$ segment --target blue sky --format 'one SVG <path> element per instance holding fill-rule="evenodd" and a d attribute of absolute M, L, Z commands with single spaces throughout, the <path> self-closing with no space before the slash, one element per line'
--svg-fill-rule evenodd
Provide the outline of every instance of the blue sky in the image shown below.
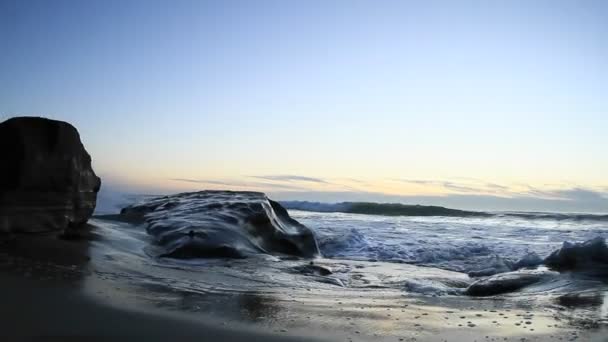
<path fill-rule="evenodd" d="M 106 186 L 152 192 L 166 192 L 208 188 L 258 189 L 286 199 L 344 200 L 353 199 L 416 201 L 472 207 L 488 204 L 487 197 L 496 198 L 496 208 L 590 211 L 608 210 L 608 156 L 608 20 L 608 2 L 602 1 L 11 1 L 0 1 L 0 119 L 20 115 L 40 115 L 69 121 L 77 127 Z"/>

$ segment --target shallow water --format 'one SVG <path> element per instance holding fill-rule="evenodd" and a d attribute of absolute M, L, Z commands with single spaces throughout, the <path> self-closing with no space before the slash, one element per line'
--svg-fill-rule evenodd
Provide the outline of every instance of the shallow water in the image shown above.
<path fill-rule="evenodd" d="M 293 217 L 306 224 L 316 232 L 324 257 L 315 259 L 314 265 L 330 270 L 331 274 L 321 275 L 311 268 L 307 259 L 274 256 L 262 254 L 244 259 L 201 259 L 181 260 L 156 257 L 152 238 L 145 233 L 144 227 L 121 222 L 95 219 L 91 222 L 104 238 L 94 242 L 95 259 L 100 260 L 95 271 L 98 277 L 121 284 L 127 283 L 161 295 L 149 299 L 169 298 L 166 293 L 186 293 L 202 295 L 255 295 L 281 302 L 295 301 L 310 308 L 318 305 L 329 306 L 337 298 L 351 305 L 362 302 L 369 308 L 385 307 L 395 300 L 413 299 L 425 301 L 454 298 L 460 307 L 476 300 L 464 295 L 467 286 L 476 280 L 464 272 L 452 271 L 461 267 L 477 267 L 486 262 L 484 258 L 495 258 L 492 253 L 502 253 L 498 257 L 515 259 L 531 250 L 542 256 L 559 247 L 559 237 L 572 237 L 570 229 L 548 227 L 546 222 L 541 229 L 556 241 L 548 247 L 542 244 L 543 237 L 538 233 L 527 239 L 518 238 L 506 239 L 508 227 L 498 227 L 490 230 L 499 234 L 472 243 L 463 237 L 455 238 L 459 231 L 474 235 L 475 229 L 467 229 L 467 223 L 460 219 L 428 218 L 370 217 L 363 215 L 324 213 L 292 212 Z M 550 310 L 557 315 L 566 314 L 565 320 L 591 322 L 598 325 L 608 322 L 607 304 L 608 284 L 603 280 L 574 273 L 564 273 L 514 292 L 487 298 L 500 301 L 500 306 L 529 308 L 534 307 Z M 598 226 L 582 230 L 581 240 L 598 232 Z M 353 241 L 349 236 L 354 228 L 365 241 Z M 407 263 L 393 258 L 394 254 L 411 256 Z M 488 226 L 488 222 L 474 219 L 475 227 Z M 398 250 L 383 260 L 381 251 Z M 533 230 L 532 226 L 518 222 L 519 229 Z M 341 249 L 337 247 L 336 240 L 349 242 Z M 340 234 L 340 229 L 346 230 L 347 234 Z"/>
<path fill-rule="evenodd" d="M 608 278 L 586 271 L 556 272 L 537 267 L 539 263 L 566 241 L 577 242 L 608 237 L 608 222 L 598 217 L 533 214 L 494 213 L 486 216 L 446 217 L 387 216 L 289 210 L 289 215 L 310 229 L 316 237 L 321 255 L 313 260 L 279 253 L 251 253 L 244 259 L 222 258 L 205 258 L 177 259 L 161 257 L 163 246 L 156 243 L 157 236 L 145 233 L 150 223 L 134 224 L 103 219 L 91 220 L 101 238 L 93 243 L 94 276 L 84 286 L 92 293 L 105 293 L 99 281 L 113 284 L 131 294 L 126 296 L 108 295 L 107 300 L 129 301 L 134 297 L 156 306 L 216 312 L 223 316 L 239 307 L 235 320 L 285 324 L 291 329 L 312 326 L 341 326 L 351 334 L 358 334 L 351 325 L 354 319 L 370 329 L 359 326 L 361 333 L 385 329 L 384 335 L 393 336 L 403 331 L 416 332 L 418 322 L 427 329 L 441 331 L 443 322 L 465 336 L 468 332 L 458 329 L 486 329 L 488 333 L 506 337 L 564 333 L 568 326 L 586 329 L 608 324 Z M 208 213 L 195 210 L 172 217 L 171 211 L 153 215 L 172 231 L 208 230 L 199 217 L 189 219 L 190 212 L 207 217 Z M 479 280 L 495 283 L 515 282 L 515 289 L 481 298 L 468 296 L 467 287 Z M 422 322 L 416 321 L 422 311 L 436 318 Z M 522 321 L 529 316 L 526 312 L 533 312 L 533 327 Z M 326 320 L 327 316 L 333 316 L 331 325 Z M 529 269 L 520 269 L 521 266 L 534 266 Z M 390 316 L 384 311 L 396 310 Z M 181 225 L 174 225 L 177 217 Z"/>

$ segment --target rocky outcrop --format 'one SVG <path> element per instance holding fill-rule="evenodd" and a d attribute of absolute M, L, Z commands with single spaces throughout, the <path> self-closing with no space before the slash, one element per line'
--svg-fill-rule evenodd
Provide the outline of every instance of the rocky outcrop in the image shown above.
<path fill-rule="evenodd" d="M 581 243 L 576 243 L 564 242 L 561 248 L 553 252 L 545 259 L 544 263 L 551 268 L 559 271 L 595 269 L 599 267 L 607 268 L 608 264 L 608 247 L 604 238 L 599 236 L 595 238 Z"/>
<path fill-rule="evenodd" d="M 269 199 L 261 192 L 202 191 L 155 198 L 124 208 L 121 213 L 121 217 L 132 222 L 137 220 L 146 224 L 147 232 L 155 237 L 157 245 L 162 249 L 158 256 L 177 258 L 233 257 L 238 258 L 256 254 L 272 254 L 305 257 L 313 257 L 319 254 L 317 242 L 311 230 L 290 217 L 285 209 L 279 204 Z"/>
<path fill-rule="evenodd" d="M 35 117 L 16 117 L 0 123 L 0 232 L 27 232 L 62 231 L 68 233 L 76 231 L 84 225 L 91 216 L 95 208 L 97 192 L 100 188 L 101 182 L 91 167 L 91 158 L 83 146 L 76 128 L 65 122 Z"/>

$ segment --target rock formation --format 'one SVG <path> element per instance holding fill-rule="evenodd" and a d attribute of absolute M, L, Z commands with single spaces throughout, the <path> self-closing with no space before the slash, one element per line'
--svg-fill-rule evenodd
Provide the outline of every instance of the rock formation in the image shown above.
<path fill-rule="evenodd" d="M 160 256 L 178 258 L 231 257 L 244 257 L 255 254 L 278 254 L 305 257 L 313 257 L 319 254 L 317 243 L 311 230 L 290 217 L 285 209 L 278 203 L 268 199 L 262 192 L 202 191 L 154 198 L 123 209 L 120 215 L 132 222 L 138 220 L 147 224 L 147 232 L 155 237 L 157 243 L 162 249 Z"/>
<path fill-rule="evenodd" d="M 65 122 L 35 117 L 16 117 L 0 123 L 0 232 L 23 232 L 27 233 L 51 231 L 75 232 L 85 224 L 95 209 L 97 193 L 101 184 L 100 178 L 96 176 L 91 166 L 91 158 L 83 146 L 76 128 Z"/>
<path fill-rule="evenodd" d="M 580 243 L 576 243 L 564 242 L 561 248 L 553 252 L 545 259 L 544 263 L 551 268 L 561 271 L 574 270 L 595 269 L 599 267 L 607 268 L 608 262 L 608 247 L 605 238 L 599 237 Z"/>

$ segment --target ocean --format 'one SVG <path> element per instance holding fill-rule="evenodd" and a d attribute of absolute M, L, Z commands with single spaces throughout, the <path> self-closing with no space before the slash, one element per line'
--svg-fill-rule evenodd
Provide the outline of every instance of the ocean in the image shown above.
<path fill-rule="evenodd" d="M 165 297 L 167 292 L 184 292 L 208 295 L 247 294 L 314 305 L 333 302 L 337 298 L 358 305 L 365 297 L 368 307 L 384 307 L 395 298 L 413 298 L 423 301 L 458 301 L 458 307 L 479 303 L 477 298 L 499 300 L 501 308 L 534 307 L 552 311 L 555 317 L 590 324 L 606 324 L 608 320 L 608 249 L 604 240 L 608 235 L 608 218 L 602 215 L 505 212 L 480 213 L 470 212 L 452 212 L 445 216 L 435 216 L 430 213 L 418 216 L 387 215 L 380 204 L 373 204 L 382 211 L 377 214 L 346 213 L 349 204 L 310 205 L 302 202 L 282 202 L 291 217 L 309 229 L 315 239 L 312 246 L 318 254 L 311 258 L 270 251 L 276 246 L 265 240 L 277 238 L 277 231 L 267 236 L 263 231 L 272 227 L 282 234 L 278 239 L 286 243 L 289 234 L 300 234 L 289 221 L 285 221 L 276 205 L 268 205 L 266 197 L 257 193 L 206 192 L 164 197 L 159 200 L 143 199 L 144 205 L 131 207 L 132 212 L 143 214 L 145 221 L 116 220 L 110 216 L 99 216 L 90 221 L 104 238 L 96 242 L 96 259 L 101 261 L 96 270 L 103 279 L 128 279 L 128 283 L 145 287 L 148 294 L 159 291 L 154 300 Z M 260 212 L 269 218 L 256 218 L 253 227 L 249 217 Z M 288 240 L 300 247 L 300 240 Z"/>

